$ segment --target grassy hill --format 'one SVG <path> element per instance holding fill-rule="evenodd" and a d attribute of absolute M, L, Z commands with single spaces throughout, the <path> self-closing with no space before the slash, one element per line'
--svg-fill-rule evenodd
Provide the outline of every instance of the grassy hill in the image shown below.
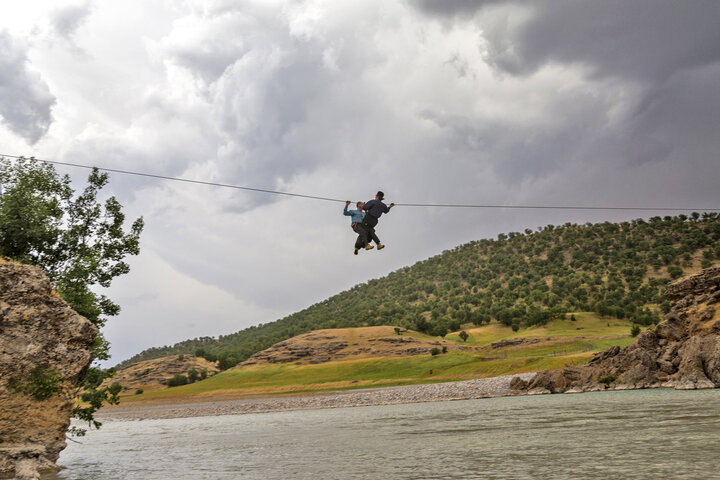
<path fill-rule="evenodd" d="M 168 382 L 176 375 L 182 375 L 187 376 L 188 372 L 195 370 L 198 380 L 218 373 L 218 369 L 215 363 L 187 354 L 181 354 L 137 362 L 117 371 L 114 375 L 103 382 L 103 386 L 108 386 L 117 382 L 122 386 L 121 395 L 135 394 L 139 391 L 153 391 L 167 388 Z"/>
<path fill-rule="evenodd" d="M 624 320 L 611 320 L 592 313 L 576 313 L 573 317 L 554 320 L 542 326 L 533 326 L 516 331 L 497 322 L 464 330 L 469 335 L 464 342 L 457 331 L 441 339 L 418 332 L 405 330 L 398 333 L 390 326 L 384 326 L 313 331 L 280 343 L 242 364 L 197 383 L 177 387 L 153 390 L 146 388 L 143 395 L 127 394 L 122 403 L 148 402 L 173 403 L 181 401 L 293 393 L 452 381 L 534 371 L 585 363 L 595 353 L 613 345 L 626 346 L 635 340 L 630 336 L 631 322 Z M 133 369 L 142 362 L 126 368 Z"/>
<path fill-rule="evenodd" d="M 601 317 L 610 317 L 644 325 L 655 324 L 670 305 L 661 292 L 670 280 L 706 267 L 720 259 L 720 219 L 717 213 L 694 213 L 690 216 L 655 217 L 618 223 L 548 225 L 537 230 L 500 234 L 497 239 L 487 239 L 471 242 L 394 272 L 383 278 L 371 280 L 277 321 L 249 328 L 226 336 L 197 338 L 172 345 L 148 349 L 121 363 L 119 367 L 143 360 L 184 353 L 202 356 L 211 361 L 218 360 L 221 368 L 229 368 L 276 343 L 313 330 L 384 325 L 398 326 L 435 337 L 459 330 L 464 323 L 487 327 L 492 320 L 519 333 L 563 317 L 568 312 L 594 312 Z"/>

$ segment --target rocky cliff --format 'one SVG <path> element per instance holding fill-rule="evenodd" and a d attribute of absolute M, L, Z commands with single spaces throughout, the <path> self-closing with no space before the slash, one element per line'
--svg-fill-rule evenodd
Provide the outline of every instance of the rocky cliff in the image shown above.
<path fill-rule="evenodd" d="M 636 343 L 625 348 L 613 347 L 594 356 L 586 366 L 566 368 L 562 370 L 544 371 L 527 381 L 515 378 L 511 386 L 517 393 L 550 393 L 592 391 L 610 389 L 656 388 L 663 387 L 681 389 L 700 389 L 720 387 L 720 310 L 717 305 L 720 301 L 720 265 L 703 270 L 699 273 L 670 284 L 667 289 L 667 294 L 671 301 L 671 308 L 664 321 L 656 327 L 640 334 Z"/>
<path fill-rule="evenodd" d="M 52 291 L 49 281 L 40 268 L 7 262 L 0 265 L 0 478 L 14 478 L 27 479 L 38 478 L 37 472 L 57 469 L 55 463 L 66 444 L 66 432 L 68 428 L 77 385 L 91 363 L 91 349 L 98 330 L 92 323 L 74 311 Z"/>

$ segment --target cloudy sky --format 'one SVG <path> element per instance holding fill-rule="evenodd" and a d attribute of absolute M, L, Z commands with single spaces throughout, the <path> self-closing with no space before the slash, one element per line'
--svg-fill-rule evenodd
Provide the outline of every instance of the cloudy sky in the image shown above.
<path fill-rule="evenodd" d="M 29 0 L 0 3 L 0 153 L 356 201 L 370 199 L 379 188 L 395 203 L 442 203 L 720 208 L 720 2 L 713 0 L 397 0 Z M 659 212 L 477 209 L 398 207 L 382 220 L 377 230 L 388 249 L 352 255 L 353 235 L 338 203 L 112 174 L 108 193 L 118 196 L 130 216 L 146 218 L 141 255 L 132 259 L 132 273 L 117 279 L 107 294 L 124 308 L 105 328 L 115 363 L 143 349 L 199 336 L 217 336 L 278 319 L 355 285 L 472 240 L 544 225 L 648 217 Z M 87 171 L 58 167 L 81 183 Z"/>

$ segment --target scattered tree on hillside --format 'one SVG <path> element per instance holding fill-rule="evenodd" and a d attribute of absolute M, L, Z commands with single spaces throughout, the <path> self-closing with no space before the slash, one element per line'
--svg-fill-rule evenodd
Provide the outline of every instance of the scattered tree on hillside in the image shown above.
<path fill-rule="evenodd" d="M 167 385 L 168 387 L 172 387 L 186 385 L 188 384 L 189 380 L 187 376 L 179 374 L 175 374 L 173 377 L 167 380 Z"/>

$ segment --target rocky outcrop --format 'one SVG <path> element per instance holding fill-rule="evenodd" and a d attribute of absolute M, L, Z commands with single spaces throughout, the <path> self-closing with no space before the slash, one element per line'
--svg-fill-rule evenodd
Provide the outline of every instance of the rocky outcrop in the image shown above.
<path fill-rule="evenodd" d="M 215 362 L 210 362 L 203 358 L 187 354 L 162 357 L 155 359 L 138 362 L 118 370 L 113 377 L 105 380 L 101 386 L 109 386 L 114 383 L 118 382 L 122 386 L 121 394 L 135 394 L 140 388 L 145 392 L 167 388 L 168 381 L 175 375 L 188 375 L 191 370 L 195 370 L 199 374 L 203 371 L 208 377 L 220 372 Z"/>
<path fill-rule="evenodd" d="M 49 281 L 40 268 L 7 262 L 0 264 L 0 410 L 0 478 L 14 478 L 26 479 L 39 478 L 37 472 L 57 469 L 55 463 L 66 444 L 66 432 L 69 426 L 77 386 L 90 364 L 92 344 L 99 331 L 94 325 L 74 311 L 52 291 Z"/>
<path fill-rule="evenodd" d="M 516 346 L 524 344 L 535 344 L 541 341 L 539 338 L 510 338 L 491 343 L 490 345 L 492 349 L 496 349 L 501 348 L 512 346 Z M 548 336 L 548 340 L 552 339 Z"/>
<path fill-rule="evenodd" d="M 306 342 L 294 340 L 289 340 L 278 343 L 267 349 L 253 355 L 247 360 L 241 364 L 243 366 L 266 363 L 276 364 L 291 363 L 306 361 L 311 364 L 324 363 L 333 359 L 338 352 L 344 349 L 348 346 L 348 342 L 344 341 L 330 341 L 330 339 L 325 338 L 323 342 Z M 318 338 L 313 338 L 313 340 L 318 340 Z"/>
<path fill-rule="evenodd" d="M 528 381 L 514 379 L 510 388 L 519 393 L 550 393 L 591 391 L 610 389 L 628 389 L 665 387 L 680 389 L 703 389 L 720 387 L 720 265 L 703 270 L 697 274 L 677 281 L 669 285 L 666 293 L 672 303 L 665 320 L 656 327 L 640 334 L 636 343 L 621 349 L 616 346 L 595 355 L 586 366 L 570 367 L 561 370 L 543 371 Z"/>
<path fill-rule="evenodd" d="M 474 351 L 473 347 L 442 340 L 433 339 L 405 330 L 396 331 L 393 326 L 377 326 L 340 329 L 326 329 L 309 332 L 278 343 L 267 349 L 256 353 L 240 364 L 238 368 L 256 365 L 279 364 L 318 364 L 347 359 L 375 358 L 380 357 L 404 357 L 418 355 L 430 355 L 434 348 L 445 347 L 449 350 Z M 415 339 L 414 334 L 420 337 Z"/>

